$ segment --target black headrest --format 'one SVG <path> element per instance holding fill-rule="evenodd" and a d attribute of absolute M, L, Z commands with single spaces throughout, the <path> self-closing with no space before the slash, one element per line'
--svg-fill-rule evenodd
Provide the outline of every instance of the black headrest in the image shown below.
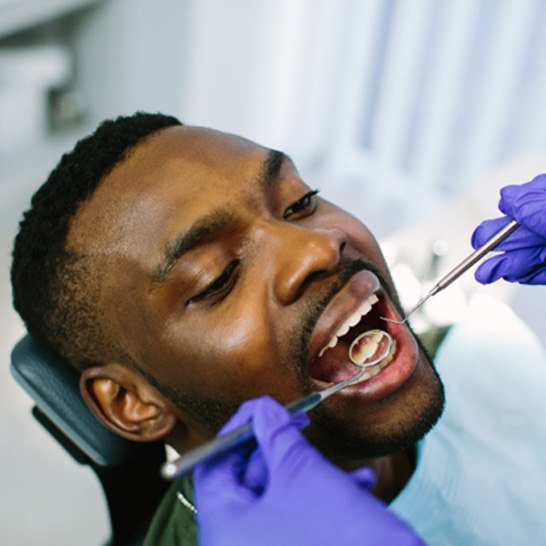
<path fill-rule="evenodd" d="M 146 445 L 126 440 L 108 430 L 95 418 L 81 396 L 79 389 L 79 373 L 68 363 L 42 346 L 28 334 L 17 343 L 11 354 L 11 371 L 17 381 L 35 401 L 40 410 L 82 451 L 94 462 L 100 466 L 120 465 L 138 455 L 140 451 L 146 449 Z"/>

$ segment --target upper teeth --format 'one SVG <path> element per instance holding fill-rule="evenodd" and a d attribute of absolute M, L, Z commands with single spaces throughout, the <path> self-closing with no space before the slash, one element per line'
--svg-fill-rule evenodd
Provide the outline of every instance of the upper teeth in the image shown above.
<path fill-rule="evenodd" d="M 321 357 L 327 349 L 335 347 L 338 341 L 338 338 L 346 334 L 349 330 L 352 327 L 359 323 L 363 316 L 367 315 L 374 304 L 378 301 L 378 297 L 373 293 L 340 327 L 328 343 L 320 350 L 318 357 Z"/>

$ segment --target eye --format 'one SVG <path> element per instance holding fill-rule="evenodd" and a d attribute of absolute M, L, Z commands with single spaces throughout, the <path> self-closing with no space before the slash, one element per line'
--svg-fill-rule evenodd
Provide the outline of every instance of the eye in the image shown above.
<path fill-rule="evenodd" d="M 313 213 L 315 211 L 317 204 L 315 197 L 320 191 L 316 189 L 308 192 L 301 198 L 297 201 L 285 209 L 283 216 L 284 219 L 288 219 L 296 215 L 299 217 L 303 217 Z"/>
<path fill-rule="evenodd" d="M 241 260 L 233 260 L 226 268 L 219 277 L 218 277 L 201 292 L 187 300 L 186 305 L 190 305 L 209 298 L 213 297 L 218 299 L 222 299 L 226 297 L 234 286 L 237 279 L 237 270 Z"/>

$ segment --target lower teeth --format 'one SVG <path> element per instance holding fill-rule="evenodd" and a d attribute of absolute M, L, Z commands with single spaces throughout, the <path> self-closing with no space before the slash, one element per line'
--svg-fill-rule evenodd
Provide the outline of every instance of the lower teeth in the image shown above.
<path fill-rule="evenodd" d="M 349 349 L 349 357 L 353 363 L 358 366 L 364 366 L 373 365 L 380 362 L 386 358 L 392 351 L 393 340 L 389 334 L 381 330 L 370 330 L 360 335 L 353 340 Z"/>
<path fill-rule="evenodd" d="M 367 368 L 360 381 L 368 379 L 376 375 L 391 363 L 393 359 L 395 351 L 396 343 L 389 334 L 381 330 L 371 330 L 360 335 L 353 341 L 349 349 L 349 357 L 354 364 L 359 367 Z"/>

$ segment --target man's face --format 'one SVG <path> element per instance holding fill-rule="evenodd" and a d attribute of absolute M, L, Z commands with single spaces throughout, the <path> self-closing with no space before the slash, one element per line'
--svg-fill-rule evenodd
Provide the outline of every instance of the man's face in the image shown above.
<path fill-rule="evenodd" d="M 376 376 L 345 388 L 313 412 L 309 435 L 321 448 L 334 442 L 340 450 L 382 453 L 416 440 L 432 425 L 442 409 L 442 389 L 434 370 L 407 327 L 383 321 L 380 316 L 399 318 L 387 267 L 374 237 L 360 221 L 321 198 L 300 177 L 290 159 L 238 137 L 200 128 L 178 127 L 165 129 L 137 147 L 106 179 L 78 213 L 69 233 L 68 246 L 93 256 L 104 280 L 100 304 L 131 356 L 171 402 L 179 419 L 205 437 L 213 434 L 243 400 L 267 393 L 284 404 L 359 372 L 348 358 L 348 344 L 360 333 L 375 327 L 389 331 L 397 344 L 393 360 Z M 319 353 L 373 294 L 380 300 L 332 349 Z"/>

